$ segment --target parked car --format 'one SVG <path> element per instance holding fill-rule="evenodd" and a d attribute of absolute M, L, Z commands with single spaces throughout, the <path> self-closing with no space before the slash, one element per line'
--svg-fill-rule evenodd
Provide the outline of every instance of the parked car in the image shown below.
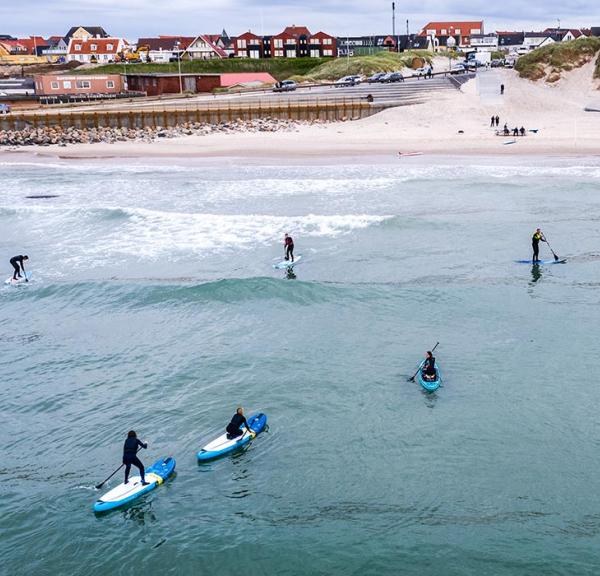
<path fill-rule="evenodd" d="M 383 83 L 387 83 L 401 82 L 405 81 L 403 75 L 399 72 L 392 72 L 387 74 L 386 74 L 382 80 L 380 81 Z"/>
<path fill-rule="evenodd" d="M 491 62 L 491 67 L 493 68 L 502 67 L 505 65 L 505 61 L 502 59 L 493 59 Z"/>
<path fill-rule="evenodd" d="M 285 80 L 277 83 L 273 88 L 273 92 L 284 92 L 295 91 L 297 88 L 297 83 L 292 80 Z"/>
<path fill-rule="evenodd" d="M 361 77 L 358 75 L 351 75 L 340 78 L 333 84 L 337 87 L 354 86 L 361 83 Z"/>
<path fill-rule="evenodd" d="M 10 105 L 6 104 L 0 104 L 0 114 L 6 114 L 10 113 L 11 110 Z"/>
<path fill-rule="evenodd" d="M 451 74 L 459 74 L 467 72 L 465 65 L 458 63 L 460 64 L 454 64 L 451 69 Z"/>
<path fill-rule="evenodd" d="M 413 75 L 422 76 L 426 76 L 432 73 L 432 67 L 430 66 L 424 66 L 419 68 L 414 71 Z"/>
<path fill-rule="evenodd" d="M 378 83 L 382 81 L 382 78 L 386 76 L 385 72 L 374 73 L 371 77 L 370 76 L 367 80 L 368 83 Z"/>

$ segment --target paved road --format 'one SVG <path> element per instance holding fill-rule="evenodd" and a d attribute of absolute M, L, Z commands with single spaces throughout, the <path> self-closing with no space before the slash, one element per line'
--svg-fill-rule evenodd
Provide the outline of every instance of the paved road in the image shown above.
<path fill-rule="evenodd" d="M 390 84 L 363 84 L 352 87 L 323 86 L 307 88 L 302 87 L 293 92 L 282 94 L 265 91 L 218 95 L 202 94 L 186 98 L 179 97 L 147 100 L 118 100 L 95 104 L 89 104 L 66 108 L 48 108 L 32 112 L 36 114 L 52 113 L 77 113 L 85 111 L 155 109 L 167 109 L 227 107 L 231 105 L 254 106 L 268 106 L 272 104 L 330 102 L 343 99 L 365 99 L 370 93 L 375 104 L 390 106 L 400 106 L 422 101 L 433 93 L 448 90 L 455 90 L 457 86 L 450 78 L 439 76 L 428 80 L 409 78 L 405 82 Z"/>

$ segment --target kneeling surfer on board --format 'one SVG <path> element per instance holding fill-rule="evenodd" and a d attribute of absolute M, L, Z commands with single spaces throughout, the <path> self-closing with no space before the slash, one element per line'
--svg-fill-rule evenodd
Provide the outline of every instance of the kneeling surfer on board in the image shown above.
<path fill-rule="evenodd" d="M 147 447 L 147 443 L 143 443 L 138 439 L 135 431 L 131 430 L 128 434 L 124 444 L 123 463 L 126 466 L 125 471 L 125 484 L 127 484 L 131 467 L 133 465 L 139 469 L 142 482 L 142 485 L 148 485 L 149 483 L 145 481 L 145 469 L 143 464 L 136 455 L 139 447 L 146 449 Z"/>
<path fill-rule="evenodd" d="M 13 280 L 17 280 L 17 277 L 20 278 L 22 277 L 20 273 L 21 271 L 25 274 L 24 266 L 23 265 L 24 261 L 30 258 L 26 255 L 19 255 L 11 258 L 9 263 L 13 266 L 14 270 L 13 276 Z M 28 281 L 27 278 L 26 276 L 26 281 Z"/>
<path fill-rule="evenodd" d="M 226 428 L 227 435 L 229 439 L 233 439 L 242 436 L 244 433 L 241 427 L 243 423 L 252 437 L 256 435 L 250 428 L 246 419 L 244 415 L 242 407 L 238 407 L 234 415 L 229 423 Z"/>
<path fill-rule="evenodd" d="M 435 359 L 431 351 L 427 351 L 425 361 L 422 368 L 422 373 L 425 379 L 430 380 L 435 380 L 436 376 L 435 363 Z"/>
<path fill-rule="evenodd" d="M 535 262 L 539 262 L 539 241 L 547 242 L 540 228 L 537 228 L 535 232 L 532 237 L 533 258 L 532 261 Z"/>
<path fill-rule="evenodd" d="M 294 243 L 293 238 L 286 233 L 284 239 L 285 260 L 291 260 L 291 262 L 294 262 L 294 257 L 293 253 L 294 249 Z"/>

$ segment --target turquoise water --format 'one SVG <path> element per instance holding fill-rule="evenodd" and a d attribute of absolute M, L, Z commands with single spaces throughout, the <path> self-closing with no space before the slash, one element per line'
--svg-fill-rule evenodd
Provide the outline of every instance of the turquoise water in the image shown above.
<path fill-rule="evenodd" d="M 0 288 L 0 417 L 2 424 L 0 555 L 8 575 L 232 574 L 250 570 L 261 574 L 420 575 L 598 574 L 600 570 L 599 442 L 598 387 L 600 252 L 600 163 L 580 160 L 424 159 L 391 164 L 257 166 L 95 163 L 1 163 L 0 254 L 8 277 L 10 255 L 28 252 L 33 276 L 29 286 Z M 178 475 L 131 507 L 96 518 L 90 507 L 99 494 L 93 487 L 119 465 L 124 434 L 132 427 L 150 445 L 141 458 L 148 465 L 161 456 L 174 455 Z M 268 414 L 270 428 L 245 451 L 199 467 L 195 451 L 221 432 L 238 405 Z M 408 382 L 425 350 L 440 341 L 436 355 L 445 375 L 444 387 L 430 395 Z M 540 225 L 566 265 L 533 268 L 513 261 L 530 256 L 530 235 Z M 291 233 L 304 260 L 292 280 L 271 269 L 285 232 Z M 26 199 L 27 194 L 59 194 L 55 199 Z M 121 481 L 121 472 L 106 487 Z"/>

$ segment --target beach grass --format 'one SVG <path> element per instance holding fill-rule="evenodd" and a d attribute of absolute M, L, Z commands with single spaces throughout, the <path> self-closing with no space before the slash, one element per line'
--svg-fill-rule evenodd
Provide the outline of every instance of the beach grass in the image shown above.
<path fill-rule="evenodd" d="M 519 58 L 515 66 L 520 77 L 535 81 L 545 78 L 549 82 L 557 81 L 561 77 L 561 73 L 580 67 L 591 61 L 600 50 L 600 37 L 583 37 L 573 41 L 556 43 L 535 50 Z M 597 59 L 595 76 L 598 77 L 600 64 Z"/>

